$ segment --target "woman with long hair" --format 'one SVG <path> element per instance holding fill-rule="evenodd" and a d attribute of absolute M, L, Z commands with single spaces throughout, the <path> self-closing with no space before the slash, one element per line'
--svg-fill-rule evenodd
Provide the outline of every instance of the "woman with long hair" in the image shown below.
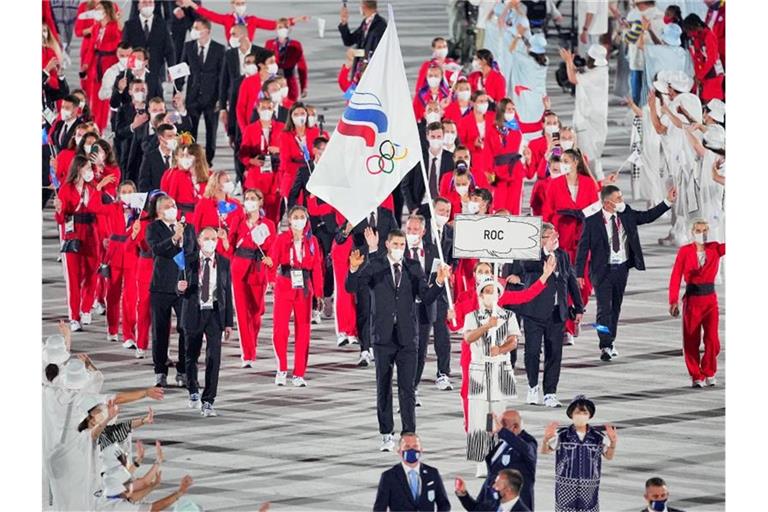
<path fill-rule="evenodd" d="M 472 71 L 469 76 L 468 80 L 473 91 L 477 91 L 481 90 L 485 91 L 492 100 L 497 103 L 505 97 L 507 88 L 506 85 L 506 80 L 499 70 L 499 67 L 493 56 L 492 52 L 486 49 L 479 49 L 476 52 L 472 62 Z"/>
<path fill-rule="evenodd" d="M 54 89 L 59 89 L 59 79 L 58 75 L 62 62 L 62 52 L 59 44 L 45 20 L 42 21 L 42 69 L 47 71 L 49 77 L 47 85 Z"/>
<path fill-rule="evenodd" d="M 307 124 L 308 110 L 302 102 L 296 102 L 290 108 L 287 121 L 280 139 L 280 151 L 279 190 L 281 197 L 287 200 L 290 190 L 299 168 L 306 166 L 313 160 L 313 143 L 319 132 L 317 127 L 309 128 Z"/>
<path fill-rule="evenodd" d="M 280 202 L 278 172 L 280 159 L 279 148 L 282 133 L 279 122 L 274 117 L 274 105 L 270 97 L 264 97 L 259 100 L 257 108 L 258 114 L 258 120 L 248 124 L 242 136 L 242 141 L 237 155 L 246 170 L 243 189 L 259 189 L 264 195 L 263 206 L 267 217 L 275 223 L 279 222 L 280 210 Z"/>
<path fill-rule="evenodd" d="M 160 189 L 175 200 L 178 208 L 179 218 L 183 215 L 188 216 L 192 215 L 198 202 L 204 195 L 210 175 L 210 171 L 203 148 L 199 144 L 192 142 L 191 135 L 183 133 L 179 136 L 180 142 L 174 153 L 174 161 L 176 165 L 165 172 L 161 178 Z"/>
<path fill-rule="evenodd" d="M 525 173 L 519 154 L 522 138 L 522 132 L 520 131 L 515 106 L 512 100 L 504 97 L 498 104 L 493 125 L 487 137 L 490 152 L 493 156 L 491 172 L 494 199 L 493 204 L 494 210 L 503 209 L 509 210 L 512 215 L 519 215 L 521 210 L 523 184 Z"/>
<path fill-rule="evenodd" d="M 473 91 L 471 98 L 472 113 L 461 117 L 457 125 L 458 136 L 462 144 L 469 148 L 471 159 L 471 168 L 476 177 L 478 173 L 487 178 L 492 166 L 492 157 L 487 139 L 491 135 L 495 119 L 494 112 L 489 110 L 489 96 L 484 90 Z"/>
<path fill-rule="evenodd" d="M 122 25 L 116 5 L 112 1 L 103 0 L 95 7 L 96 21 L 92 26 L 92 53 L 87 72 L 87 79 L 88 85 L 85 89 L 87 94 L 94 121 L 102 131 L 106 128 L 110 110 L 109 105 L 109 100 L 99 100 L 98 93 L 105 71 L 118 61 L 116 51 L 121 39 Z"/>
<path fill-rule="evenodd" d="M 228 231 L 237 226 L 244 216 L 242 205 L 233 195 L 234 191 L 234 184 L 231 180 L 228 173 L 224 171 L 213 171 L 209 177 L 203 195 L 196 204 L 191 219 L 187 216 L 186 221 L 191 222 L 198 234 L 204 227 L 211 227 L 217 230 Z M 228 244 L 226 238 L 221 239 Z"/>

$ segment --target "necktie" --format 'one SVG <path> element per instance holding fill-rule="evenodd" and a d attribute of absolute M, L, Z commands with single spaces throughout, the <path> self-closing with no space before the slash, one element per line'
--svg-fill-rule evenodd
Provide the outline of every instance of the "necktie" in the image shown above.
<path fill-rule="evenodd" d="M 616 215 L 615 214 L 611 216 L 612 228 L 612 233 L 611 240 L 612 248 L 613 252 L 619 252 L 620 248 L 619 231 Z"/>
<path fill-rule="evenodd" d="M 419 481 L 418 474 L 415 470 L 411 470 L 408 477 L 411 490 L 414 501 L 418 501 L 419 489 Z"/>
<path fill-rule="evenodd" d="M 59 136 L 59 146 L 62 147 L 64 146 L 64 142 L 67 130 L 67 128 L 66 124 L 62 123 L 61 130 Z"/>
<path fill-rule="evenodd" d="M 412 259 L 419 261 L 419 253 L 418 248 L 413 248 L 411 249 L 412 253 Z"/>
<path fill-rule="evenodd" d="M 373 212 L 371 212 L 369 219 L 369 226 L 374 230 L 376 230 L 376 222 L 375 213 Z"/>
<path fill-rule="evenodd" d="M 401 280 L 402 274 L 401 267 L 400 263 L 394 263 L 393 268 L 394 268 L 395 286 L 397 288 L 399 288 L 399 285 Z"/>
<path fill-rule="evenodd" d="M 201 296 L 201 302 L 206 303 L 209 301 L 210 295 L 210 258 L 204 258 L 204 268 L 202 277 Z"/>
<path fill-rule="evenodd" d="M 370 26 L 372 22 L 372 18 L 370 18 L 364 22 L 363 38 L 363 42 L 367 36 Z"/>
<path fill-rule="evenodd" d="M 429 184 L 429 189 L 432 199 L 438 197 L 437 176 L 437 164 L 436 166 L 437 157 L 433 157 L 430 167 Z"/>
<path fill-rule="evenodd" d="M 204 59 L 205 53 L 204 55 L 205 47 L 201 45 L 199 51 L 199 57 L 200 65 L 202 66 L 204 63 Z"/>
<path fill-rule="evenodd" d="M 146 19 L 144 21 L 144 25 L 143 29 L 144 31 L 145 41 L 149 42 L 150 30 L 148 22 L 150 20 Z"/>
<path fill-rule="evenodd" d="M 166 155 L 164 156 L 163 157 L 164 161 L 164 165 L 167 170 L 170 166 L 170 155 Z"/>

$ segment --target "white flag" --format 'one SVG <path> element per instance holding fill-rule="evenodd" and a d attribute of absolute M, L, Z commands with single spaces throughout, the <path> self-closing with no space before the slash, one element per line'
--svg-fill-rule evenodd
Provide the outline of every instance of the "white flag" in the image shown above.
<path fill-rule="evenodd" d="M 191 73 L 190 69 L 187 63 L 183 62 L 174 66 L 169 66 L 167 69 L 170 80 L 176 80 L 190 75 Z"/>
<path fill-rule="evenodd" d="M 307 190 L 333 206 L 353 225 L 367 217 L 399 184 L 402 179 L 422 158 L 420 141 L 391 6 L 386 30 L 369 63 L 307 185 Z"/>

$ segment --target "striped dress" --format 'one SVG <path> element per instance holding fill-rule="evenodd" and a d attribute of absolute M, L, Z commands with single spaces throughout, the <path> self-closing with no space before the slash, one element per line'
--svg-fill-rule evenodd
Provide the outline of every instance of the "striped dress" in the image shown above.
<path fill-rule="evenodd" d="M 486 431 L 487 413 L 492 412 L 501 415 L 504 411 L 508 401 L 516 396 L 516 387 L 513 369 L 508 354 L 490 356 L 490 347 L 502 345 L 509 335 L 520 336 L 520 330 L 514 314 L 496 306 L 492 314 L 500 319 L 496 328 L 492 329 L 481 338 L 470 345 L 471 357 L 468 375 L 469 379 L 467 449 L 467 460 L 481 462 L 497 442 L 496 436 Z M 491 315 L 489 310 L 483 308 L 466 315 L 464 323 L 464 335 L 487 323 Z"/>

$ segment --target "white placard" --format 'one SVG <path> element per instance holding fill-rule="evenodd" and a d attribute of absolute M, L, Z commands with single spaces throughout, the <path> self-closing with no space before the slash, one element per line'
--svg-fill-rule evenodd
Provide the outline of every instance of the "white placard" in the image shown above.
<path fill-rule="evenodd" d="M 148 193 L 130 193 L 129 196 L 129 207 L 140 210 L 144 208 L 146 200 Z"/>
<path fill-rule="evenodd" d="M 540 259 L 541 243 L 541 229 L 542 221 L 541 217 L 525 216 L 491 215 L 468 215 L 460 214 L 455 216 L 453 256 L 460 259 L 473 258 L 496 261 L 527 260 L 536 260 Z"/>
<path fill-rule="evenodd" d="M 167 67 L 170 80 L 176 80 L 190 75 L 190 69 L 187 63 L 183 62 L 173 66 Z"/>

